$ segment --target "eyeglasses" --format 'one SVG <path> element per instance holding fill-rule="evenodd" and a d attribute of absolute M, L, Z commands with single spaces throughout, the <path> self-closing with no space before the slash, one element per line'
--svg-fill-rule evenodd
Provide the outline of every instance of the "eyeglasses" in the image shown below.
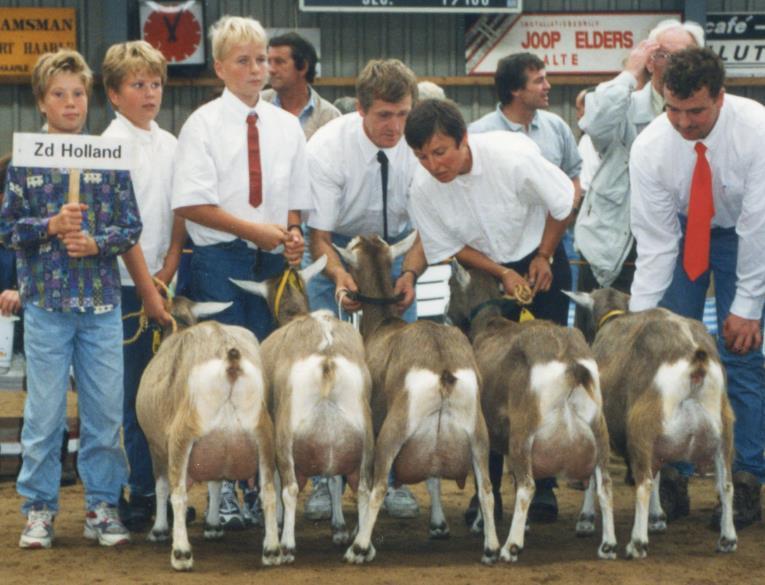
<path fill-rule="evenodd" d="M 652 59 L 655 61 L 665 61 L 671 58 L 672 55 L 668 52 L 659 50 L 655 51 L 652 55 Z"/>

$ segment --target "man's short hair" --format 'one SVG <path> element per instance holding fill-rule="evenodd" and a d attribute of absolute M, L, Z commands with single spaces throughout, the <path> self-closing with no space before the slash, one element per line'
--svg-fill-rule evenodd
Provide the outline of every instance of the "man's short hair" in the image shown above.
<path fill-rule="evenodd" d="M 163 85 L 167 82 L 167 63 L 163 54 L 147 42 L 142 40 L 133 41 L 114 44 L 107 50 L 102 67 L 103 84 L 106 90 L 118 91 L 123 81 L 128 75 L 145 72 L 160 77 Z"/>
<path fill-rule="evenodd" d="M 213 59 L 217 61 L 224 59 L 233 45 L 253 42 L 267 46 L 267 35 L 261 24 L 255 19 L 243 17 L 224 15 L 214 24 L 210 27 L 209 32 Z"/>
<path fill-rule="evenodd" d="M 460 111 L 455 103 L 447 99 L 427 99 L 420 102 L 413 108 L 408 117 L 405 128 L 405 138 L 409 146 L 413 149 L 419 150 L 438 132 L 450 137 L 458 144 L 462 141 L 467 132 L 466 123 Z"/>
<path fill-rule="evenodd" d="M 41 101 L 45 95 L 51 79 L 59 73 L 69 73 L 79 76 L 89 98 L 91 94 L 93 81 L 93 74 L 82 55 L 78 52 L 70 49 L 60 49 L 53 53 L 45 53 L 39 57 L 33 69 L 31 77 L 31 83 L 34 96 L 37 102 Z"/>
<path fill-rule="evenodd" d="M 676 19 L 667 19 L 658 23 L 649 33 L 648 39 L 655 40 L 664 32 L 671 29 L 681 29 L 688 33 L 693 39 L 698 48 L 704 47 L 704 29 L 698 23 L 691 21 L 681 22 Z"/>
<path fill-rule="evenodd" d="M 679 51 L 671 56 L 664 74 L 664 86 L 674 95 L 681 99 L 686 99 L 703 87 L 707 87 L 710 95 L 713 99 L 718 96 L 724 84 L 725 78 L 725 69 L 721 58 L 712 50 L 708 48 L 690 48 Z"/>
<path fill-rule="evenodd" d="M 269 41 L 269 47 L 277 47 L 288 46 L 291 50 L 291 55 L 295 65 L 296 69 L 301 70 L 307 65 L 305 78 L 308 83 L 313 83 L 316 73 L 316 65 L 318 61 L 318 56 L 314 46 L 305 38 L 294 32 L 287 32 L 287 33 L 273 37 Z"/>
<path fill-rule="evenodd" d="M 339 110 L 341 114 L 346 114 L 358 111 L 357 110 L 357 98 L 353 96 L 341 96 L 334 100 L 333 105 Z"/>
<path fill-rule="evenodd" d="M 545 68 L 544 62 L 537 56 L 527 52 L 509 55 L 503 58 L 498 62 L 495 74 L 495 87 L 499 101 L 501 105 L 506 105 L 511 103 L 513 99 L 512 92 L 524 89 L 528 80 L 527 70 L 538 71 Z"/>
<path fill-rule="evenodd" d="M 360 74 L 356 83 L 356 94 L 360 107 L 364 112 L 368 111 L 375 99 L 391 103 L 398 103 L 410 95 L 413 103 L 417 100 L 418 92 L 416 77 L 412 71 L 399 60 L 395 59 L 370 60 Z"/>

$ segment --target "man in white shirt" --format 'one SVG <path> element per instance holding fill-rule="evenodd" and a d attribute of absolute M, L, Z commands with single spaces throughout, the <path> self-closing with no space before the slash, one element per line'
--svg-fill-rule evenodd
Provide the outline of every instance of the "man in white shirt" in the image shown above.
<path fill-rule="evenodd" d="M 341 292 L 346 291 L 360 292 L 332 245 L 345 246 L 354 236 L 376 234 L 392 244 L 406 237 L 412 230 L 407 209 L 409 185 L 417 163 L 402 137 L 406 119 L 417 96 L 417 81 L 411 70 L 398 60 L 370 60 L 357 79 L 357 111 L 331 121 L 314 134 L 307 148 L 314 208 L 307 217 L 312 258 L 328 256 L 325 272 L 311 280 L 308 287 L 311 308 L 337 311 L 338 297 L 345 311 L 356 311 L 362 306 Z M 395 279 L 394 293 L 404 295 L 397 304 L 407 322 L 417 319 L 414 303 L 416 278 L 427 268 L 419 237 L 408 253 L 394 263 L 391 277 Z M 384 505 L 388 513 L 396 517 L 412 517 L 418 513 L 417 504 L 407 487 L 389 488 Z M 305 504 L 308 519 L 328 518 L 329 498 L 323 483 Z"/>
<path fill-rule="evenodd" d="M 705 297 L 713 272 L 718 319 L 720 355 L 727 371 L 729 397 L 735 413 L 734 521 L 739 529 L 761 518 L 760 490 L 765 478 L 765 373 L 761 349 L 765 290 L 765 264 L 761 258 L 765 247 L 765 169 L 761 151 L 765 136 L 765 107 L 751 100 L 726 94 L 723 86 L 725 73 L 721 59 L 710 49 L 689 49 L 674 54 L 663 77 L 666 112 L 649 125 L 634 142 L 630 159 L 632 229 L 636 238 L 638 255 L 629 309 L 639 311 L 660 305 L 687 317 L 702 320 Z M 719 523 L 719 514 L 712 518 Z"/>

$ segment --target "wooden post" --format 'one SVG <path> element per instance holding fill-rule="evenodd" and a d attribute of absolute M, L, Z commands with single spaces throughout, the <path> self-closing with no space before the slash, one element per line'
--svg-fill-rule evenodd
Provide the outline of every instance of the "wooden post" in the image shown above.
<path fill-rule="evenodd" d="M 67 203 L 79 203 L 80 197 L 80 178 L 81 174 L 80 169 L 70 169 L 69 182 L 69 187 L 67 199 Z"/>

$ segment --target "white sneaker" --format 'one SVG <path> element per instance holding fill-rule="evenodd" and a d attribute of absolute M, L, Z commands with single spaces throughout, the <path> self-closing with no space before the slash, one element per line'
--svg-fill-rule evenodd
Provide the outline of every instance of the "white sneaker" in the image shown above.
<path fill-rule="evenodd" d="M 129 532 L 119 519 L 118 510 L 116 506 L 111 506 L 103 502 L 96 506 L 96 508 L 87 512 L 85 521 L 84 534 L 85 538 L 93 540 L 97 540 L 100 545 L 105 546 L 114 546 L 126 544 L 130 542 L 130 537 Z"/>
<path fill-rule="evenodd" d="M 419 513 L 419 507 L 411 491 L 405 485 L 398 488 L 388 487 L 383 503 L 383 507 L 391 517 L 398 518 L 415 518 Z"/>
<path fill-rule="evenodd" d="M 245 522 L 238 499 L 237 493 L 235 487 L 235 483 L 231 481 L 223 481 L 221 489 L 221 500 L 219 512 L 221 527 L 227 531 L 239 531 L 245 529 Z"/>
<path fill-rule="evenodd" d="M 331 506 L 331 499 L 328 487 L 328 478 L 322 477 L 313 487 L 312 491 L 304 506 L 304 517 L 308 520 L 313 521 L 326 520 L 331 518 L 332 509 Z"/>
<path fill-rule="evenodd" d="M 33 509 L 28 512 L 26 525 L 20 537 L 19 544 L 19 548 L 32 549 L 51 548 L 54 535 L 53 525 L 54 515 L 49 509 L 36 510 Z"/>

